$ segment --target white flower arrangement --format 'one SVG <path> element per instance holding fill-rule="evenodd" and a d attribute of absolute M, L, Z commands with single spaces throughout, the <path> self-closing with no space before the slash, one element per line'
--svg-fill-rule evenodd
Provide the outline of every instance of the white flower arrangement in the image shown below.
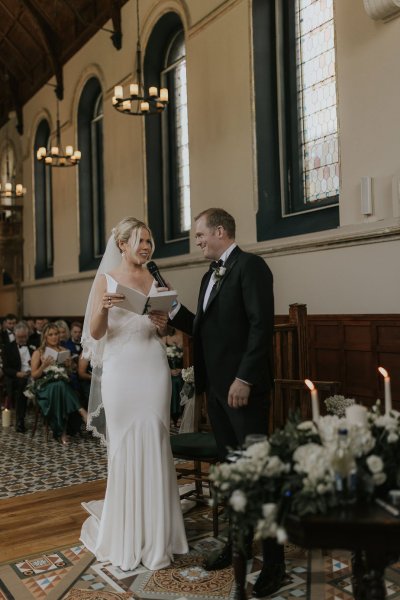
<path fill-rule="evenodd" d="M 166 345 L 166 353 L 168 360 L 169 365 L 171 369 L 180 368 L 182 365 L 183 351 L 180 347 L 175 344 L 170 345 Z"/>
<path fill-rule="evenodd" d="M 328 413 L 340 417 L 345 417 L 345 408 L 354 404 L 355 404 L 355 399 L 346 398 L 341 395 L 334 395 L 325 399 L 324 402 Z"/>
<path fill-rule="evenodd" d="M 187 383 L 194 383 L 194 368 L 195 367 L 191 366 L 190 367 L 182 369 L 181 374 L 183 381 Z"/>
<path fill-rule="evenodd" d="M 240 544 L 253 527 L 258 538 L 275 537 L 280 541 L 285 539 L 284 522 L 287 512 L 302 516 L 309 514 L 326 513 L 331 508 L 360 498 L 364 503 L 383 495 L 390 489 L 400 488 L 400 413 L 394 410 L 381 416 L 379 400 L 370 411 L 362 409 L 364 419 L 354 420 L 354 414 L 343 417 L 329 415 L 319 418 L 317 425 L 309 421 L 301 422 L 296 419 L 289 420 L 284 428 L 273 433 L 268 440 L 253 445 L 241 452 L 236 462 L 226 463 L 211 467 L 210 479 L 213 483 L 213 502 L 225 502 Z"/>
<path fill-rule="evenodd" d="M 25 389 L 24 394 L 28 399 L 33 399 L 36 397 L 36 393 L 43 387 L 50 382 L 62 380 L 63 381 L 70 382 L 70 379 L 66 370 L 64 367 L 55 365 L 50 365 L 43 370 L 43 376 L 36 380 L 32 379 Z"/>

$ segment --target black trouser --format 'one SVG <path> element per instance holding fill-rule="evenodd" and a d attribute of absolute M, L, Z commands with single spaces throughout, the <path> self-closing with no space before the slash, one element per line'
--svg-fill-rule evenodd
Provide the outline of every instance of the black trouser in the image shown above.
<path fill-rule="evenodd" d="M 217 396 L 210 387 L 207 394 L 208 413 L 213 432 L 215 436 L 219 454 L 219 459 L 225 462 L 228 450 L 228 448 L 237 448 L 243 445 L 246 435 L 255 433 L 267 435 L 268 429 L 269 401 L 267 392 L 255 395 L 251 394 L 248 406 L 237 408 L 228 407 L 227 398 L 222 398 Z"/>
<path fill-rule="evenodd" d="M 13 404 L 15 409 L 16 415 L 16 423 L 19 424 L 24 422 L 26 412 L 27 404 L 27 399 L 24 393 L 27 383 L 27 378 L 16 378 L 6 380 L 6 388 L 9 399 Z"/>
<path fill-rule="evenodd" d="M 207 389 L 208 412 L 211 424 L 216 440 L 220 461 L 225 461 L 229 448 L 237 448 L 243 445 L 246 436 L 255 433 L 267 435 L 268 429 L 269 401 L 267 393 L 255 395 L 251 394 L 248 406 L 236 409 L 228 406 L 227 398 L 221 399 L 211 389 Z M 263 559 L 264 565 L 284 563 L 284 546 L 277 543 L 275 539 L 271 538 L 262 541 Z M 246 547 L 250 547 L 254 533 L 250 533 L 245 543 Z"/>

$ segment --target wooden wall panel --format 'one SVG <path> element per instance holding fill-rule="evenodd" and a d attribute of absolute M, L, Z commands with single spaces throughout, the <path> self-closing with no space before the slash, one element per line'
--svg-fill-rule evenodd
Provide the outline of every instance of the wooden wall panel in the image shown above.
<path fill-rule="evenodd" d="M 309 348 L 311 379 L 337 380 L 342 382 L 343 395 L 353 397 L 369 406 L 375 403 L 377 398 L 383 399 L 383 380 L 377 370 L 380 365 L 386 368 L 391 378 L 393 406 L 400 411 L 400 315 L 308 315 Z"/>

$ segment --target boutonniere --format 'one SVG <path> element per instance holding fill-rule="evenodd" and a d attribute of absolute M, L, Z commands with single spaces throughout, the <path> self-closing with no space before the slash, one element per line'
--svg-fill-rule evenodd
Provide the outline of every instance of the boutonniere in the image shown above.
<path fill-rule="evenodd" d="M 214 277 L 218 280 L 219 280 L 225 275 L 226 271 L 226 267 L 222 266 L 220 266 L 216 268 L 214 272 Z"/>

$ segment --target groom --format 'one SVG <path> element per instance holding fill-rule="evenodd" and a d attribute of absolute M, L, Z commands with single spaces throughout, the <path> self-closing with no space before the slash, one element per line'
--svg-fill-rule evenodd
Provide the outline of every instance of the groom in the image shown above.
<path fill-rule="evenodd" d="M 200 213 L 195 219 L 195 231 L 196 245 L 202 250 L 204 257 L 212 262 L 209 270 L 202 278 L 196 315 L 180 304 L 170 315 L 173 326 L 193 336 L 196 393 L 207 392 L 208 413 L 218 447 L 220 460 L 226 460 L 227 448 L 236 448 L 244 443 L 246 435 L 254 433 L 267 434 L 269 397 L 273 382 L 272 347 L 274 316 L 273 281 L 271 272 L 262 257 L 242 251 L 235 242 L 235 219 L 223 209 L 211 208 Z M 285 569 L 283 547 L 268 539 L 263 545 L 263 568 L 253 588 L 253 595 L 260 597 L 271 594 L 280 588 L 285 578 Z M 220 553 L 209 558 L 205 566 L 208 570 L 225 568 L 232 562 L 232 547 L 229 541 Z"/>

